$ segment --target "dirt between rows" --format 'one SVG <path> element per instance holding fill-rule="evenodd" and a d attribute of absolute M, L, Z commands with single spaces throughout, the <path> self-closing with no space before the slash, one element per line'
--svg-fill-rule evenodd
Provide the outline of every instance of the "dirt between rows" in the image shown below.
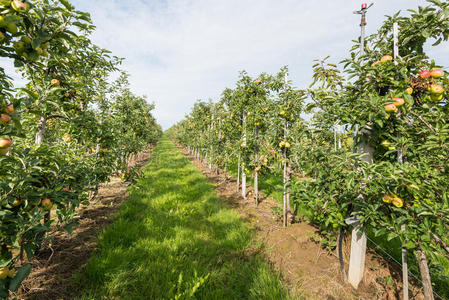
<path fill-rule="evenodd" d="M 98 235 L 101 231 L 111 223 L 120 206 L 128 195 L 127 191 L 128 183 L 124 182 L 118 177 L 114 175 L 109 182 L 100 185 L 97 196 L 91 201 L 90 205 L 80 207 L 78 211 L 79 219 L 79 225 L 75 226 L 72 236 L 64 232 L 50 232 L 50 236 L 53 240 L 51 244 L 45 243 L 37 255 L 30 262 L 33 266 L 31 274 L 25 280 L 17 293 L 11 294 L 18 299 L 73 299 L 81 293 L 73 283 L 73 275 L 85 266 L 92 252 L 96 248 Z M 152 146 L 132 158 L 130 165 L 143 167 L 150 159 L 152 151 Z"/>
<path fill-rule="evenodd" d="M 285 229 L 280 221 L 273 213 L 273 209 L 278 208 L 279 204 L 274 200 L 261 194 L 261 201 L 257 208 L 254 202 L 252 187 L 247 187 L 248 194 L 245 200 L 241 195 L 241 191 L 237 190 L 237 180 L 217 168 L 210 169 L 190 155 L 187 150 L 177 146 L 214 185 L 219 196 L 224 199 L 229 206 L 239 211 L 242 217 L 250 221 L 255 227 L 257 240 L 263 243 L 264 254 L 275 270 L 279 271 L 293 294 L 298 294 L 306 299 L 392 299 L 402 299 L 402 271 L 372 250 L 367 251 L 364 278 L 357 290 L 353 288 L 342 279 L 338 255 L 323 249 L 319 242 L 319 229 L 306 222 L 293 223 Z M 350 248 L 350 236 L 345 241 L 343 249 L 346 272 L 348 267 Z M 411 283 L 410 299 L 424 299 L 421 289 Z"/>

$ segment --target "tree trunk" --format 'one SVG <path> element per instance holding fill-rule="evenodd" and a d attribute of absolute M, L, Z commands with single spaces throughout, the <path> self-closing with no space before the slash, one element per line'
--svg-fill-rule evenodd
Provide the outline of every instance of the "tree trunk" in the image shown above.
<path fill-rule="evenodd" d="M 242 197 L 245 198 L 246 198 L 246 162 L 247 161 L 243 160 L 242 167 Z M 243 131 L 243 144 L 245 148 L 247 145 L 246 123 L 246 118 L 247 118 L 246 114 L 246 110 L 244 108 L 243 113 L 242 125 Z"/>
<path fill-rule="evenodd" d="M 343 246 L 344 234 L 345 230 L 343 226 L 342 226 L 340 230 L 338 241 L 338 254 L 340 266 L 340 268 L 342 275 L 343 281 L 345 282 L 347 281 L 347 277 L 345 269 L 343 253 Z"/>
<path fill-rule="evenodd" d="M 35 145 L 39 145 L 44 142 L 44 137 L 46 129 L 47 116 L 45 115 L 39 119 L 38 126 L 38 130 L 35 137 Z M 47 211 L 44 216 L 44 223 L 46 223 L 50 221 L 50 211 Z M 39 234 L 38 232 L 37 240 L 41 242 L 45 235 L 45 233 L 44 232 L 40 232 Z M 40 245 L 38 250 L 37 248 L 36 251 L 40 250 Z"/>
<path fill-rule="evenodd" d="M 259 198 L 258 179 L 258 172 L 259 172 L 257 168 L 259 167 L 259 156 L 258 137 L 258 133 L 259 129 L 257 125 L 256 124 L 255 131 L 256 146 L 255 153 L 256 169 L 254 175 L 254 195 L 255 205 L 257 206 L 259 202 Z"/>
<path fill-rule="evenodd" d="M 287 163 L 285 160 L 283 170 L 283 213 L 283 226 L 286 227 L 287 225 L 287 209 L 288 211 L 287 204 Z M 286 156 L 286 149 L 284 149 L 284 159 Z"/>
<path fill-rule="evenodd" d="M 35 141 L 35 145 L 38 145 L 42 143 L 43 142 L 45 133 L 46 127 L 47 116 L 45 115 L 39 119 L 38 128 L 38 130 L 36 134 Z"/>
<path fill-rule="evenodd" d="M 258 172 L 256 169 L 254 176 L 254 195 L 255 205 L 257 206 L 259 203 L 259 197 L 258 180 Z"/>
<path fill-rule="evenodd" d="M 245 165 L 243 162 L 242 167 L 242 197 L 245 198 L 246 198 L 246 176 Z"/>
<path fill-rule="evenodd" d="M 416 252 L 416 255 L 421 275 L 422 282 L 423 284 L 424 296 L 426 300 L 434 300 L 433 290 L 432 285 L 430 274 L 428 266 L 425 252 L 419 248 Z"/>

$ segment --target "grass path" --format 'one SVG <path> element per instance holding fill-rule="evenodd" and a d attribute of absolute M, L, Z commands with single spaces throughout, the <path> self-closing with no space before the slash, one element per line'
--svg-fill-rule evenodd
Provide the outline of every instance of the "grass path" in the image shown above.
<path fill-rule="evenodd" d="M 80 286 L 80 298 L 85 299 L 290 299 L 279 278 L 256 252 L 253 243 L 254 232 L 250 224 L 240 218 L 237 212 L 225 206 L 216 194 L 213 186 L 173 144 L 165 136 L 155 149 L 150 163 L 144 170 L 144 178 L 130 188 L 130 196 L 121 208 L 112 225 L 100 235 L 98 248 L 90 259 L 85 270 L 77 275 L 77 282 Z"/>

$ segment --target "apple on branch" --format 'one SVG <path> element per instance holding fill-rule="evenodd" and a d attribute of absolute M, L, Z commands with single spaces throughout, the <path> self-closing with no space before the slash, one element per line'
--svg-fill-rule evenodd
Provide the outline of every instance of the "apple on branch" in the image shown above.
<path fill-rule="evenodd" d="M 431 70 L 431 74 L 430 72 L 431 77 L 436 78 L 440 78 L 444 76 L 444 71 L 442 69 L 438 68 L 434 68 L 432 69 Z"/>
<path fill-rule="evenodd" d="M 420 78 L 426 79 L 430 77 L 431 76 L 431 72 L 428 70 L 422 70 L 419 75 L 419 77 L 422 77 Z"/>

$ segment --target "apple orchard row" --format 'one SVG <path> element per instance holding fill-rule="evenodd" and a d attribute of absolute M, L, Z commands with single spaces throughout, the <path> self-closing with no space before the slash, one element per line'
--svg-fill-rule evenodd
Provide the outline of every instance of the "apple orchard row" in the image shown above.
<path fill-rule="evenodd" d="M 357 55 L 360 44 L 356 42 L 349 56 L 339 65 L 328 62 L 329 58 L 315 61 L 311 86 L 304 89 L 296 89 L 286 79 L 287 69 L 273 75 L 263 73 L 253 79 L 244 71 L 233 89 L 226 88 L 217 103 L 198 101 L 187 118 L 168 130 L 171 137 L 211 164 L 233 172 L 239 170 L 238 179 L 244 181 L 247 176 L 252 176 L 256 191 L 258 179 L 264 176 L 271 183 L 276 176 L 284 187 L 284 202 L 289 215 L 301 214 L 320 227 L 327 247 L 334 248 L 339 234 L 352 230 L 344 219 L 357 215 L 362 227 L 385 248 L 390 249 L 392 240 L 400 246 L 390 254 L 400 259 L 401 247 L 416 255 L 424 253 L 425 261 L 420 265 L 413 261 L 409 267 L 426 273 L 424 263 L 429 266 L 436 289 L 440 293 L 448 296 L 449 236 L 449 186 L 449 105 L 448 101 L 449 79 L 446 71 L 424 53 L 424 44 L 432 39 L 435 46 L 448 39 L 449 25 L 448 18 L 449 4 L 432 1 L 428 6 L 412 11 L 405 17 L 398 14 L 387 18 L 376 34 L 367 37 L 364 56 Z M 399 55 L 393 59 L 393 22 L 399 25 L 398 43 Z"/>
<path fill-rule="evenodd" d="M 155 105 L 147 103 L 146 98 L 134 95 L 129 89 L 128 75 L 118 69 L 122 59 L 114 56 L 107 50 L 93 44 L 88 37 L 95 28 L 88 13 L 77 11 L 67 0 L 53 1 L 21 1 L 0 0 L 0 55 L 14 64 L 18 74 L 7 74 L 0 68 L 0 298 L 6 298 L 19 289 L 22 281 L 28 276 L 32 267 L 28 262 L 43 245 L 52 243 L 49 231 L 65 231 L 71 233 L 77 222 L 77 208 L 88 203 L 96 193 L 100 183 L 107 182 L 113 174 L 120 174 L 125 181 L 133 181 L 138 174 L 136 169 L 128 167 L 133 156 L 148 145 L 157 141 L 162 132 L 151 113 Z M 23 87 L 14 87 L 10 76 L 20 76 L 25 83 Z M 121 72 L 119 78 L 112 83 L 107 80 L 112 72 Z"/>

